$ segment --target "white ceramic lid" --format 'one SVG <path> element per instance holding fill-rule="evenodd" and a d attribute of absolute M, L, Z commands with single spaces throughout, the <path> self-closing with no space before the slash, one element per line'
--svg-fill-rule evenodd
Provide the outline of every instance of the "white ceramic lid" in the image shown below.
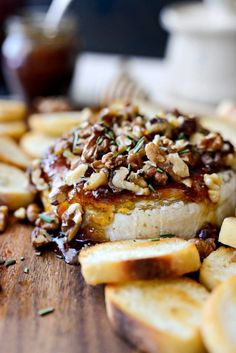
<path fill-rule="evenodd" d="M 236 34 L 236 0 L 207 0 L 203 3 L 196 3 L 194 2 L 187 4 L 180 3 L 169 6 L 163 9 L 161 13 L 161 21 L 165 29 L 169 31 L 178 31 L 202 33 L 223 33 L 230 34 L 228 33 Z"/>

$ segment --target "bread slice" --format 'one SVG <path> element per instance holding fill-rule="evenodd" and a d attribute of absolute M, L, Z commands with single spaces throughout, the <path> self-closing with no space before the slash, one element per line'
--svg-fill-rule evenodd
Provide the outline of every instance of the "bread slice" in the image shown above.
<path fill-rule="evenodd" d="M 236 276 L 229 279 L 216 288 L 211 295 L 207 301 L 204 309 L 203 316 L 203 321 L 201 326 L 201 330 L 204 342 L 210 353 L 236 353 Z"/>
<path fill-rule="evenodd" d="M 25 132 L 27 128 L 25 122 L 21 121 L 11 121 L 9 122 L 0 122 L 0 136 L 8 136 L 18 140 Z"/>
<path fill-rule="evenodd" d="M 236 217 L 228 217 L 226 218 L 225 218 L 222 224 L 219 235 L 219 242 L 221 242 L 223 244 L 236 248 Z"/>
<path fill-rule="evenodd" d="M 23 152 L 14 140 L 8 137 L 0 137 L 0 161 L 8 163 L 24 169 L 29 165 L 31 161 L 29 157 Z"/>
<path fill-rule="evenodd" d="M 31 131 L 25 134 L 24 134 L 20 141 L 20 145 L 24 152 L 32 158 L 41 158 L 49 147 L 54 143 L 56 139 L 53 137 L 48 136 L 41 133 Z"/>
<path fill-rule="evenodd" d="M 206 289 L 198 283 L 190 279 L 184 278 L 178 279 L 158 280 L 130 282 L 116 285 L 108 285 L 105 290 L 105 298 L 108 317 L 114 327 L 118 333 L 140 349 L 149 353 L 196 353 L 205 352 L 200 333 L 200 324 L 202 317 L 202 311 L 204 303 L 208 297 L 208 293 Z"/>
<path fill-rule="evenodd" d="M 225 138 L 223 139 L 229 140 L 235 147 L 236 145 L 236 123 L 232 124 L 226 119 L 219 117 L 213 116 L 215 117 L 205 117 L 200 119 L 201 123 L 203 126 L 211 131 L 218 132 Z"/>
<path fill-rule="evenodd" d="M 29 191 L 28 179 L 25 173 L 21 170 L 15 167 L 2 163 L 0 163 L 0 205 L 7 205 L 11 210 L 15 210 L 21 207 L 25 207 L 34 200 L 34 196 L 30 190 Z"/>
<path fill-rule="evenodd" d="M 175 277 L 180 276 L 186 273 L 197 271 L 200 267 L 200 261 L 199 254 L 194 244 L 188 242 L 179 238 L 167 238 L 159 240 L 130 240 L 104 243 L 85 249 L 80 252 L 79 259 L 81 266 L 81 270 L 87 284 L 95 285 L 101 283 L 117 283 L 130 280 L 147 279 L 169 277 Z"/>
<path fill-rule="evenodd" d="M 208 257 L 204 259 L 200 269 L 200 282 L 210 290 L 214 289 L 217 286 L 222 282 L 235 275 L 236 275 L 236 250 L 231 248 L 224 247 L 222 246 L 215 251 L 211 253 Z"/>
<path fill-rule="evenodd" d="M 6 122 L 20 120 L 24 119 L 26 115 L 27 109 L 26 104 L 20 101 L 17 101 L 0 99 L 0 121 L 2 122 Z"/>
<path fill-rule="evenodd" d="M 58 137 L 64 133 L 86 121 L 90 118 L 91 112 L 89 109 L 85 109 L 80 112 L 73 112 L 75 111 L 66 112 L 44 113 L 31 115 L 29 119 L 29 126 L 33 131 L 40 132 L 49 136 Z"/>

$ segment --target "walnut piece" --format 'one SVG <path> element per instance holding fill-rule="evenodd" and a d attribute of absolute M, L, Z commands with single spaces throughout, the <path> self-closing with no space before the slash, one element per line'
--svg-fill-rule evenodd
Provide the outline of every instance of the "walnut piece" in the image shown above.
<path fill-rule="evenodd" d="M 166 158 L 163 151 L 159 148 L 159 146 L 152 142 L 150 142 L 145 146 L 145 150 L 147 157 L 150 161 L 154 163 L 158 166 L 161 163 L 165 162 Z"/>
<path fill-rule="evenodd" d="M 59 220 L 55 213 L 51 212 L 44 212 L 40 214 L 35 223 L 35 225 L 48 231 L 53 231 L 59 228 Z"/>
<path fill-rule="evenodd" d="M 18 209 L 14 212 L 14 217 L 18 219 L 19 220 L 24 220 L 26 217 L 26 209 L 23 207 L 22 207 Z"/>
<path fill-rule="evenodd" d="M 139 186 L 132 182 L 125 180 L 129 173 L 129 171 L 127 168 L 123 167 L 122 167 L 115 171 L 115 175 L 113 176 L 112 183 L 115 187 L 119 189 L 123 189 L 128 190 L 133 192 L 137 195 L 148 195 L 151 193 L 150 192 L 149 188 L 145 187 L 144 188 Z"/>
<path fill-rule="evenodd" d="M 36 203 L 33 203 L 31 204 L 27 207 L 26 212 L 27 219 L 28 219 L 30 223 L 35 223 L 35 222 L 38 217 L 40 212 L 40 208 L 39 207 Z"/>
<path fill-rule="evenodd" d="M 82 222 L 82 217 L 83 211 L 81 205 L 78 203 L 73 203 L 75 204 L 70 205 L 66 211 L 62 214 L 62 232 L 64 232 L 67 237 L 67 240 L 70 241 L 75 237 L 79 229 Z"/>
<path fill-rule="evenodd" d="M 8 207 L 4 205 L 3 205 L 1 206 L 0 207 L 0 232 L 4 232 L 7 227 L 8 223 L 9 213 Z"/>
<path fill-rule="evenodd" d="M 88 168 L 88 164 L 84 164 L 86 163 L 78 165 L 78 167 L 73 170 L 70 170 L 67 174 L 65 178 L 65 181 L 67 185 L 74 185 L 80 182 L 85 175 L 86 172 Z"/>
<path fill-rule="evenodd" d="M 173 172 L 178 176 L 182 178 L 185 178 L 189 176 L 189 169 L 187 165 L 181 158 L 178 154 L 179 153 L 172 153 L 168 155 L 167 159 L 173 166 Z"/>
<path fill-rule="evenodd" d="M 50 243 L 51 242 L 51 238 L 47 231 L 44 229 L 39 227 L 35 227 L 31 234 L 31 237 L 32 245 L 37 248 L 43 246 L 44 246 Z"/>
<path fill-rule="evenodd" d="M 219 176 L 215 173 L 211 174 L 204 174 L 204 178 L 203 176 L 204 182 L 208 188 L 208 195 L 210 199 L 213 203 L 215 203 L 219 202 L 220 198 L 221 188 L 221 180 Z"/>
<path fill-rule="evenodd" d="M 90 177 L 87 182 L 86 182 L 84 186 L 84 190 L 94 190 L 100 187 L 101 186 L 106 185 L 108 182 L 108 178 L 107 173 L 106 173 L 102 170 L 97 173 L 92 173 Z"/>
<path fill-rule="evenodd" d="M 216 243 L 214 238 L 208 238 L 204 240 L 196 238 L 189 240 L 189 242 L 194 243 L 197 248 L 198 251 L 201 259 L 203 259 L 209 255 L 209 254 L 215 250 L 216 250 Z"/>
<path fill-rule="evenodd" d="M 197 145 L 198 148 L 201 149 L 208 151 L 220 151 L 223 146 L 224 141 L 222 137 L 219 133 L 212 133 L 212 132 L 208 134 L 208 135 L 201 139 Z"/>

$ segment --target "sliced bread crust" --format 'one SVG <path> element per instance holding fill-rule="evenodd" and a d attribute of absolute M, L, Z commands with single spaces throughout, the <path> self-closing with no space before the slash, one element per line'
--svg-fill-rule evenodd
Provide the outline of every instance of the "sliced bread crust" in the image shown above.
<path fill-rule="evenodd" d="M 195 245 L 179 238 L 168 238 L 159 240 L 141 240 L 133 241 L 131 240 L 105 243 L 99 244 L 81 251 L 79 257 L 79 261 L 81 265 L 81 270 L 87 284 L 95 285 L 101 283 L 117 283 L 125 281 L 142 279 L 163 278 L 165 277 L 170 278 L 180 276 L 186 273 L 197 271 L 200 267 L 200 259 L 199 254 Z"/>
<path fill-rule="evenodd" d="M 203 321 L 201 326 L 201 330 L 204 341 L 205 344 L 210 353 L 236 353 L 236 329 L 235 325 L 236 321 L 236 276 L 230 278 L 217 287 L 213 292 L 207 301 L 204 309 L 203 316 Z"/>
<path fill-rule="evenodd" d="M 207 257 L 204 260 L 201 266 L 200 271 L 200 276 L 199 278 L 200 282 L 210 290 L 213 289 L 224 281 L 233 276 L 236 275 L 236 250 L 232 248 L 229 248 L 222 246 L 213 252 Z"/>
<path fill-rule="evenodd" d="M 201 321 L 201 316 L 203 304 L 209 294 L 204 287 L 192 280 L 184 278 L 179 279 L 163 280 L 141 281 L 115 285 L 108 285 L 105 290 L 105 294 L 106 306 L 108 317 L 116 331 L 127 340 L 142 350 L 149 353 L 195 353 L 206 352 L 201 339 L 199 326 Z"/>

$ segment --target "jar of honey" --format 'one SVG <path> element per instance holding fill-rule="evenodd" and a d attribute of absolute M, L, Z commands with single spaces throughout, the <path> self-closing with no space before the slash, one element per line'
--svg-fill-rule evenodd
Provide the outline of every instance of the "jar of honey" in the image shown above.
<path fill-rule="evenodd" d="M 44 16 L 41 14 L 33 14 L 25 16 L 18 16 L 10 18 L 7 24 L 7 35 L 2 47 L 3 64 L 3 71 L 11 93 L 30 101 L 39 96 L 48 96 L 67 95 L 72 77 L 79 46 L 79 42 L 76 32 L 76 22 L 74 18 L 66 18 L 62 20 L 59 26 L 56 30 L 50 30 L 50 28 L 45 28 L 44 23 Z"/>

